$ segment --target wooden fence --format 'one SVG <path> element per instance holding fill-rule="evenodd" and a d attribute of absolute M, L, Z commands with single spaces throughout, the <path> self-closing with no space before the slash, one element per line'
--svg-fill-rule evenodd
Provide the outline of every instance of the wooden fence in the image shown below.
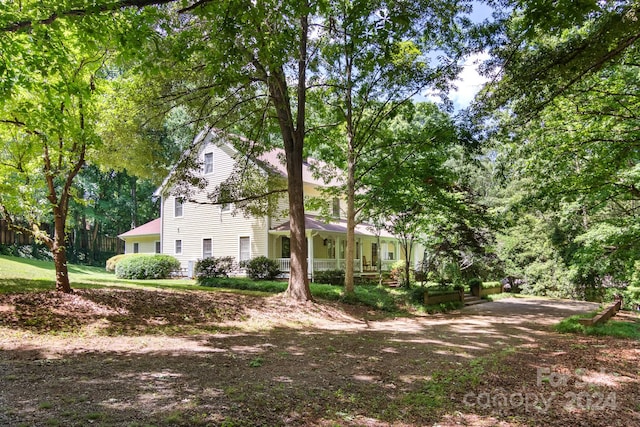
<path fill-rule="evenodd" d="M 75 261 L 86 262 L 90 264 L 100 264 L 105 259 L 116 254 L 124 253 L 124 241 L 116 237 L 101 235 L 94 236 L 89 231 L 71 230 L 67 237 L 68 254 L 71 261 Z M 18 246 L 30 245 L 34 244 L 33 236 L 27 233 L 18 232 L 9 228 L 6 221 L 0 219 L 0 245 L 5 246 L 17 245 Z M 40 228 L 45 231 L 49 231 L 49 227 L 45 224 Z"/>
<path fill-rule="evenodd" d="M 0 219 L 0 245 L 29 245 L 33 243 L 33 238 L 31 235 L 15 231 L 9 228 L 7 222 L 4 220 Z"/>

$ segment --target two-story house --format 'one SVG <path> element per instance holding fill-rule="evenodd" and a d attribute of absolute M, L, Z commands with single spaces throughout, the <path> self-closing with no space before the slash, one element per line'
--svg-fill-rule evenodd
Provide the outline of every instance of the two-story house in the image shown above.
<path fill-rule="evenodd" d="M 212 205 L 206 196 L 233 173 L 235 163 L 243 157 L 220 133 L 213 131 L 199 136 L 202 140 L 198 154 L 202 175 L 206 180 L 206 188 L 194 192 L 189 202 L 170 194 L 164 186 L 155 193 L 161 200 L 160 218 L 120 235 L 125 242 L 125 253 L 161 253 L 175 256 L 186 271 L 191 272 L 196 260 L 208 257 L 232 256 L 237 262 L 260 256 L 264 256 L 277 260 L 285 276 L 289 269 L 290 248 L 289 243 L 289 218 L 281 213 L 274 216 L 248 216 L 240 212 L 236 212 L 233 204 Z M 346 248 L 346 221 L 344 217 L 345 202 L 336 197 L 328 201 L 332 218 L 329 222 L 318 211 L 306 210 L 306 228 L 308 251 L 309 272 L 336 269 L 344 269 Z M 383 270 L 389 270 L 391 265 L 402 257 L 398 239 L 386 231 L 377 229 L 368 224 L 358 224 L 356 230 L 355 274 L 377 271 L 378 262 Z M 327 184 L 314 176 L 309 163 L 303 165 L 304 197 L 324 197 L 320 190 Z M 284 177 L 286 170 L 281 150 L 274 150 L 259 157 L 258 165 L 266 165 Z M 280 203 L 283 207 L 287 207 L 286 192 Z"/>

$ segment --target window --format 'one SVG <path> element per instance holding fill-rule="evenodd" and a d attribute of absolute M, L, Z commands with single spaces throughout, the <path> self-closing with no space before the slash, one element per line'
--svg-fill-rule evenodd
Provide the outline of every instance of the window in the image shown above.
<path fill-rule="evenodd" d="M 184 204 L 183 200 L 179 198 L 175 198 L 174 211 L 174 217 L 182 217 L 183 215 L 183 204 Z"/>
<path fill-rule="evenodd" d="M 339 198 L 333 198 L 332 209 L 333 218 L 334 217 L 339 218 L 340 216 L 340 202 Z"/>
<path fill-rule="evenodd" d="M 139 243 L 134 243 L 133 246 L 133 253 L 139 253 Z"/>
<path fill-rule="evenodd" d="M 229 203 L 225 203 L 221 205 L 221 212 L 229 212 L 231 209 L 231 204 Z"/>
<path fill-rule="evenodd" d="M 247 261 L 249 260 L 251 256 L 250 237 L 240 237 L 239 240 L 239 260 L 242 261 Z"/>
<path fill-rule="evenodd" d="M 282 240 L 281 257 L 284 258 L 290 258 L 290 238 L 283 235 Z"/>
<path fill-rule="evenodd" d="M 372 261 L 372 265 L 377 265 L 378 259 L 378 247 L 377 243 L 372 243 L 371 245 Z"/>
<path fill-rule="evenodd" d="M 155 244 L 155 252 L 156 254 L 160 254 L 161 252 L 161 243 L 160 241 L 156 241 Z"/>
<path fill-rule="evenodd" d="M 331 238 L 327 239 L 327 257 L 330 259 L 336 259 L 336 247 L 335 240 Z"/>
<path fill-rule="evenodd" d="M 182 254 L 182 240 L 175 240 L 175 254 Z"/>
<path fill-rule="evenodd" d="M 212 249 L 212 239 L 210 238 L 205 238 L 207 239 L 203 239 L 202 251 L 202 255 L 203 259 L 209 258 L 213 256 Z"/>
<path fill-rule="evenodd" d="M 214 166 L 213 161 L 213 153 L 205 153 L 204 156 L 204 172 L 205 174 L 209 174 L 213 173 Z"/>

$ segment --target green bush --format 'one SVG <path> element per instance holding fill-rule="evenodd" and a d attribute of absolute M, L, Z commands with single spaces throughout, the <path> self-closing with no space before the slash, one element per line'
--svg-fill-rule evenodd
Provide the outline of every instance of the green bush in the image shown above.
<path fill-rule="evenodd" d="M 492 281 L 488 282 L 483 282 L 482 285 L 482 289 L 489 289 L 491 288 L 502 287 L 502 285 L 500 282 L 496 281 Z"/>
<path fill-rule="evenodd" d="M 631 310 L 640 310 L 640 286 L 629 286 L 621 292 L 615 292 L 622 295 L 624 307 Z M 613 300 L 613 298 L 610 299 Z"/>
<path fill-rule="evenodd" d="M 478 287 L 482 287 L 482 283 L 483 283 L 481 279 L 475 277 L 468 280 L 468 284 L 471 288 L 471 286 Z"/>
<path fill-rule="evenodd" d="M 392 264 L 390 274 L 391 279 L 395 281 L 398 285 L 403 286 L 408 286 L 411 279 L 411 277 L 407 278 L 405 268 L 407 263 L 403 260 L 398 260 Z"/>
<path fill-rule="evenodd" d="M 476 296 L 480 296 L 480 291 L 482 288 L 482 280 L 474 277 L 468 280 L 468 284 L 472 295 Z"/>
<path fill-rule="evenodd" d="M 333 285 L 344 285 L 345 279 L 345 271 L 338 269 L 333 270 L 314 271 L 314 282 L 317 283 Z"/>
<path fill-rule="evenodd" d="M 273 280 L 278 277 L 281 273 L 278 262 L 264 256 L 260 256 L 247 261 L 240 263 L 240 267 L 245 268 L 248 276 L 254 280 Z"/>
<path fill-rule="evenodd" d="M 115 268 L 116 277 L 123 279 L 160 279 L 169 278 L 172 272 L 180 269 L 180 262 L 175 258 L 168 255 L 143 255 L 129 257 L 125 257 L 118 262 Z"/>
<path fill-rule="evenodd" d="M 106 262 L 106 271 L 111 272 L 115 272 L 117 264 L 123 259 L 129 257 L 139 256 L 142 254 L 119 254 L 109 258 Z"/>
<path fill-rule="evenodd" d="M 209 257 L 198 261 L 195 265 L 194 270 L 195 276 L 198 281 L 202 279 L 211 278 L 228 277 L 235 267 L 235 261 L 233 257 L 228 256 L 226 257 Z"/>

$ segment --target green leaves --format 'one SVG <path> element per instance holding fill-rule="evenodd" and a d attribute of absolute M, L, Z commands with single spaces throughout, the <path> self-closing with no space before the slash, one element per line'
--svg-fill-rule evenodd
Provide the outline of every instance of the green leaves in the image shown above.
<path fill-rule="evenodd" d="M 506 42 L 501 38 L 502 44 L 494 46 L 492 52 L 496 59 L 493 63 L 499 67 L 500 78 L 493 84 L 487 87 L 483 101 L 487 104 L 477 107 L 488 110 L 508 106 L 525 120 L 540 111 L 557 97 L 563 95 L 578 83 L 613 64 L 620 63 L 628 52 L 634 51 L 640 35 L 636 21 L 640 8 L 637 2 L 596 2 L 589 0 L 576 4 L 570 1 L 554 2 L 540 1 L 520 3 L 515 1 L 515 9 L 503 28 Z"/>

